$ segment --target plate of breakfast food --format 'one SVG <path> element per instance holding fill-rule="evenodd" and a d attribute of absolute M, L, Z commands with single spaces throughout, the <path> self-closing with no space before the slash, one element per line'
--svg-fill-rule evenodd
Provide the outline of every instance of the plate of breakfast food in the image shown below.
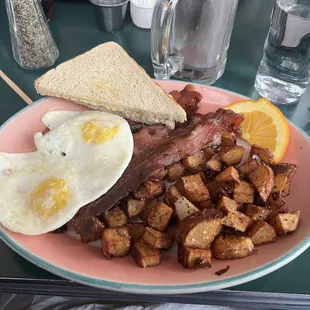
<path fill-rule="evenodd" d="M 134 293 L 155 294 L 193 293 L 230 287 L 253 280 L 269 273 L 288 263 L 307 249 L 310 243 L 310 210 L 307 197 L 310 180 L 308 155 L 310 151 L 309 139 L 304 133 L 286 120 L 279 109 L 263 98 L 255 101 L 222 89 L 173 81 L 153 81 L 117 43 L 107 42 L 49 71 L 36 81 L 34 87 L 44 98 L 28 106 L 4 123 L 0 129 L 0 238 L 11 248 L 24 258 L 44 269 L 64 278 L 95 287 Z"/>

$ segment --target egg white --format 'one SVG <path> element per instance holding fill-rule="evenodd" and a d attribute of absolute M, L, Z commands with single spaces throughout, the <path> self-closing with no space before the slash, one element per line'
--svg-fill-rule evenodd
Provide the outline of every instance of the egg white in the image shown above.
<path fill-rule="evenodd" d="M 57 111 L 58 116 L 52 112 L 54 116 L 42 116 L 51 131 L 44 135 L 37 132 L 34 136 L 35 144 L 37 148 L 37 152 L 22 154 L 12 154 L 0 153 L 0 222 L 6 227 L 12 231 L 30 235 L 41 234 L 55 230 L 69 221 L 77 212 L 80 208 L 105 194 L 119 179 L 130 162 L 133 151 L 133 138 L 128 123 L 119 116 L 103 112 L 92 111 L 80 112 L 73 115 L 65 112 Z M 64 208 L 47 217 L 39 213 L 31 206 L 29 197 L 41 182 L 52 177 L 67 181 L 70 196 Z M 81 134 L 81 125 L 95 119 L 102 128 L 118 127 L 118 133 L 110 139 L 101 144 L 86 143 Z M 61 124 L 57 119 L 62 119 Z"/>
<path fill-rule="evenodd" d="M 55 111 L 50 111 L 44 114 L 42 118 L 42 122 L 51 130 L 52 130 L 58 127 L 63 123 L 69 119 L 74 117 L 83 112 L 79 111 L 63 111 L 53 110 Z"/>

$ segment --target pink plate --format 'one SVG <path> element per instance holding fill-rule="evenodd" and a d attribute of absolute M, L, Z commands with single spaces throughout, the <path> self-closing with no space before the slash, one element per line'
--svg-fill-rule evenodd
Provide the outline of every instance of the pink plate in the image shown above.
<path fill-rule="evenodd" d="M 271 272 L 286 264 L 306 250 L 310 243 L 310 211 L 307 195 L 309 191 L 310 177 L 310 166 L 309 162 L 310 144 L 307 136 L 294 126 L 290 124 L 290 131 L 291 137 L 287 153 L 283 161 L 297 164 L 298 168 L 292 184 L 290 196 L 286 199 L 287 203 L 292 209 L 297 208 L 301 209 L 301 221 L 298 230 L 293 234 L 282 238 L 278 238 L 277 242 L 257 247 L 259 253 L 241 260 L 219 261 L 214 260 L 211 269 L 191 270 L 186 270 L 178 264 L 175 256 L 168 253 L 164 254 L 162 263 L 158 266 L 144 269 L 137 267 L 130 256 L 119 259 L 106 260 L 102 255 L 99 247 L 92 245 L 86 245 L 66 234 L 46 234 L 38 236 L 27 236 L 11 232 L 1 226 L 0 235 L 5 243 L 22 256 L 33 263 L 53 273 L 65 278 L 88 285 L 119 291 L 149 294 L 162 294 L 191 293 L 219 289 L 237 285 L 255 279 Z M 22 152 L 34 150 L 33 136 L 34 132 L 43 131 L 44 126 L 40 119 L 44 113 L 51 110 L 85 110 L 80 106 L 64 100 L 48 98 L 39 101 L 24 109 L 10 119 L 1 127 L 0 134 L 1 152 Z M 245 98 L 240 95 L 212 87 L 197 85 L 197 90 L 203 94 L 203 101 L 201 105 L 201 112 L 215 111 L 219 107 Z M 168 92 L 174 89 L 180 90 L 186 85 L 182 82 L 169 81 L 161 82 L 157 81 Z M 227 266 L 231 266 L 229 271 L 221 276 L 216 276 L 214 272 Z"/>

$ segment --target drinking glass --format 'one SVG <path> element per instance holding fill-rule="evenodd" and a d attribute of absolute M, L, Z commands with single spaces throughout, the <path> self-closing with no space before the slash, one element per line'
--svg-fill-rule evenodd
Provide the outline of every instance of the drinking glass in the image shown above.
<path fill-rule="evenodd" d="M 265 42 L 263 56 L 256 77 L 254 86 L 257 92 L 262 96 L 279 105 L 284 104 L 290 104 L 298 101 L 305 91 L 309 83 L 309 72 L 310 66 L 309 62 L 310 56 L 310 0 L 276 0 L 271 17 L 270 29 Z"/>
<path fill-rule="evenodd" d="M 202 80 L 207 84 L 212 84 L 222 75 L 225 69 L 227 55 L 237 7 L 239 0 L 157 0 L 153 13 L 151 31 L 151 52 L 154 74 L 157 79 L 168 79 L 173 75 L 178 78 L 186 80 Z"/>

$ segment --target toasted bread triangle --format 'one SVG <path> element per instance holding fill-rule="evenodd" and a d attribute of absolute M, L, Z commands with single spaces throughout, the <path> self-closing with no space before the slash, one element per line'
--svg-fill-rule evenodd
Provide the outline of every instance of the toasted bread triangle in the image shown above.
<path fill-rule="evenodd" d="M 40 95 L 56 97 L 66 99 L 88 107 L 93 109 L 111 112 L 132 120 L 146 124 L 163 123 L 173 128 L 176 122 L 183 123 L 186 119 L 186 114 L 179 104 L 176 103 L 171 96 L 167 95 L 162 88 L 153 81 L 148 75 L 126 52 L 121 46 L 113 42 L 109 42 L 100 45 L 85 53 L 61 64 L 46 73 L 35 81 L 35 88 Z"/>

